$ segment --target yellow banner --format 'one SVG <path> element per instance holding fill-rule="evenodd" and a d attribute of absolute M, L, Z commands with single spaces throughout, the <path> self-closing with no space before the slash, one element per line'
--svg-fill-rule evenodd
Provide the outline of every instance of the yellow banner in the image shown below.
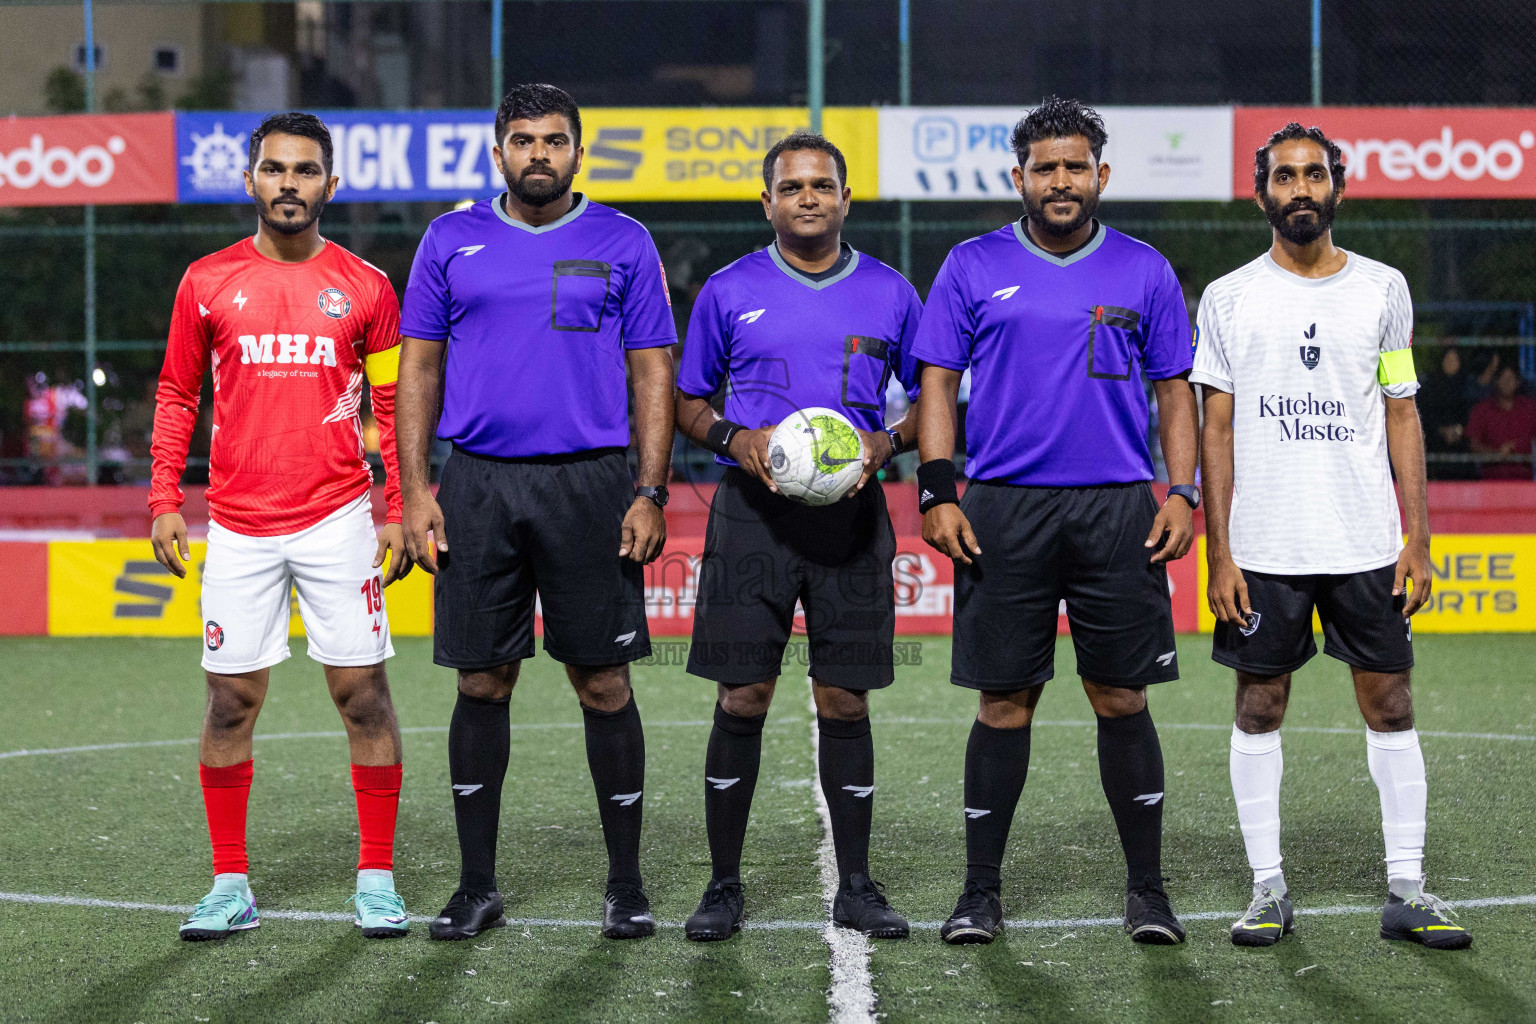
<path fill-rule="evenodd" d="M 1412 618 L 1415 633 L 1536 632 L 1536 535 L 1502 534 L 1444 534 L 1431 538 L 1432 586 L 1428 604 Z M 1198 602 L 1200 631 L 1213 632 L 1215 620 L 1207 602 L 1208 572 L 1205 536 L 1201 534 L 1198 545 L 1199 591 Z M 1314 631 L 1321 628 L 1314 613 Z"/>
<path fill-rule="evenodd" d="M 764 156 L 775 143 L 796 129 L 809 127 L 806 108 L 753 108 L 583 108 L 584 165 L 575 187 L 599 201 L 756 200 L 763 189 L 761 169 Z M 822 133 L 843 151 L 848 167 L 848 184 L 855 199 L 877 199 L 879 175 L 878 114 L 875 108 L 825 108 Z"/>
<path fill-rule="evenodd" d="M 203 625 L 200 608 L 201 579 L 206 547 L 203 542 L 192 542 L 190 571 L 185 579 L 177 579 L 155 561 L 148 539 L 48 543 L 49 634 L 57 636 L 139 636 L 202 637 Z M 432 577 L 416 569 L 409 576 L 386 589 L 385 601 L 392 634 L 399 636 L 430 636 L 432 631 Z M 304 636 L 295 596 L 290 596 L 290 637 Z"/>

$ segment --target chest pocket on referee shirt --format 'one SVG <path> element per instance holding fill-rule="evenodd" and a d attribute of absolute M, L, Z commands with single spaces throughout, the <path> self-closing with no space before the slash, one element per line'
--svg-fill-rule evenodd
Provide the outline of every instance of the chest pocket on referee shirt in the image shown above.
<path fill-rule="evenodd" d="M 1093 308 L 1088 340 L 1087 359 L 1087 374 L 1090 379 L 1126 380 L 1130 378 L 1133 346 L 1132 339 L 1140 321 L 1140 312 L 1116 306 L 1098 305 Z"/>
<path fill-rule="evenodd" d="M 883 409 L 882 401 L 889 371 L 889 344 L 883 339 L 850 335 L 845 338 L 842 371 L 841 401 L 846 408 L 869 410 L 878 413 Z"/>
<path fill-rule="evenodd" d="M 554 262 L 552 286 L 552 328 L 557 331 L 596 332 L 600 330 L 611 276 L 611 264 L 593 260 L 564 260 Z"/>

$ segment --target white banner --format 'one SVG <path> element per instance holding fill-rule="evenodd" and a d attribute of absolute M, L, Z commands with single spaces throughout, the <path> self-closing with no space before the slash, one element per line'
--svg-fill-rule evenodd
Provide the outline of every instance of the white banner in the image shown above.
<path fill-rule="evenodd" d="M 1017 162 L 1008 140 L 1013 126 L 1024 110 L 1010 107 L 885 107 L 879 112 L 880 196 L 887 199 L 971 199 L 1008 198 L 1015 195 L 1009 171 Z M 1102 157 L 1113 169 L 1105 200 L 1228 200 L 1232 193 L 1233 107 L 1100 107 L 1110 139 Z"/>

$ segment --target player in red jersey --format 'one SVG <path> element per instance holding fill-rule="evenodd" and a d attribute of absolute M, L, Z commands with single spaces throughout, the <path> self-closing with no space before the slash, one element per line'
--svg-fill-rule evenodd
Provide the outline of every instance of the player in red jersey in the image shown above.
<path fill-rule="evenodd" d="M 183 940 L 215 939 L 260 924 L 247 879 L 245 820 L 252 770 L 252 732 L 266 693 L 270 667 L 288 657 L 289 592 L 296 586 L 310 656 L 320 663 L 348 734 L 361 837 L 355 922 L 369 938 L 404 935 L 408 919 L 392 878 L 393 839 L 401 777 L 401 740 L 383 663 L 392 653 L 382 589 L 411 570 L 402 540 L 393 408 L 399 357 L 398 300 L 385 274 L 319 234 L 318 219 L 336 188 L 330 135 L 320 119 L 299 112 L 269 116 L 252 135 L 245 181 L 258 213 L 257 235 L 191 264 L 178 288 L 158 392 L 153 441 L 152 542 L 157 561 L 181 578 L 190 559 L 179 484 L 197 415 L 204 374 L 212 364 L 214 415 L 207 495 L 211 517 L 202 583 L 207 708 L 200 744 L 200 774 L 213 849 L 214 886 L 179 930 Z M 359 407 L 367 377 L 387 474 L 388 523 L 375 536 Z"/>

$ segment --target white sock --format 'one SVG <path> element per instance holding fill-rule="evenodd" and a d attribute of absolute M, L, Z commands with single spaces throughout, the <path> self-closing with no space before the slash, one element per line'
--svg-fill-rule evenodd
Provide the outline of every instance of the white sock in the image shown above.
<path fill-rule="evenodd" d="M 1378 732 L 1367 729 L 1367 752 L 1369 769 L 1380 796 L 1388 880 L 1411 880 L 1417 884 L 1422 877 L 1423 848 L 1425 839 L 1427 790 L 1425 767 L 1417 734 L 1414 729 L 1398 732 Z"/>
<path fill-rule="evenodd" d="M 392 871 L 379 869 L 364 869 L 358 871 L 357 880 L 357 888 L 359 892 L 375 890 L 394 890 L 394 883 Z"/>
<path fill-rule="evenodd" d="M 1284 885 L 1281 869 L 1279 797 L 1283 767 L 1280 730 L 1258 734 L 1245 734 L 1234 725 L 1230 746 L 1229 771 L 1248 860 L 1256 883 L 1264 882 L 1283 895 Z M 1281 878 L 1277 886 L 1273 881 L 1277 876 Z"/>
<path fill-rule="evenodd" d="M 213 892 L 226 893 L 247 896 L 251 896 L 248 880 L 248 875 L 244 873 L 221 873 L 214 876 Z"/>

